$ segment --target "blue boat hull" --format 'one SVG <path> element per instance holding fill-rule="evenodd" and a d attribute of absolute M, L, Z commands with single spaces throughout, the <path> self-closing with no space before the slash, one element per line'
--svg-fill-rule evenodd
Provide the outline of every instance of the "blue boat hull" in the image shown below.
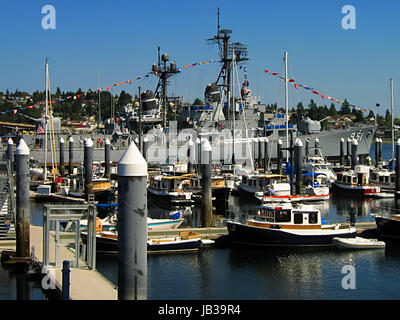
<path fill-rule="evenodd" d="M 234 223 L 227 221 L 227 227 L 232 243 L 261 246 L 334 246 L 332 239 L 335 237 L 342 237 L 351 238 L 356 237 L 356 231 L 351 233 L 347 232 L 332 234 L 323 234 L 323 233 L 315 235 L 298 235 L 278 229 L 268 228 L 259 228 L 250 226 L 243 224 Z"/>

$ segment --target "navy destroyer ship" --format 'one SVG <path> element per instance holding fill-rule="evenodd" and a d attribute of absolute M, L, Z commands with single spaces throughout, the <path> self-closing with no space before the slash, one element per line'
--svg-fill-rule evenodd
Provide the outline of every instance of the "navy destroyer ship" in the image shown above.
<path fill-rule="evenodd" d="M 280 139 L 284 147 L 289 137 L 298 138 L 305 144 L 307 139 L 312 146 L 317 142 L 322 155 L 330 161 L 339 161 L 339 145 L 342 138 L 346 141 L 349 139 L 358 141 L 358 153 L 361 158 L 368 156 L 377 125 L 351 124 L 345 127 L 337 127 L 322 131 L 321 121 L 315 121 L 309 118 L 301 119 L 298 126 L 290 123 L 289 114 L 275 113 L 268 112 L 266 105 L 261 103 L 259 97 L 253 96 L 247 82 L 240 86 L 238 77 L 234 79 L 238 72 L 238 67 L 247 61 L 247 46 L 239 42 L 231 43 L 231 29 L 220 29 L 218 21 L 217 34 L 206 41 L 218 45 L 221 64 L 221 68 L 216 80 L 206 86 L 204 96 L 206 105 L 198 106 L 181 106 L 175 129 L 179 132 L 184 129 L 189 128 L 196 130 L 198 135 L 208 137 L 213 146 L 213 161 L 220 161 L 226 163 L 235 163 L 235 158 L 240 158 L 239 154 L 246 150 L 251 139 L 269 139 L 269 158 L 274 159 L 277 155 L 277 144 Z M 65 156 L 68 160 L 68 144 L 72 136 L 76 150 L 73 157 L 76 162 L 83 161 L 84 140 L 90 137 L 94 143 L 94 161 L 104 161 L 104 144 L 107 138 L 111 143 L 111 161 L 117 162 L 131 141 L 137 142 L 152 129 L 158 130 L 166 146 L 161 147 L 169 152 L 177 147 L 170 144 L 169 135 L 165 133 L 171 130 L 171 124 L 167 123 L 167 107 L 173 101 L 167 94 L 168 77 L 179 73 L 175 61 L 168 64 L 169 58 L 167 54 L 160 55 L 160 49 L 158 49 L 158 64 L 153 64 L 152 71 L 159 79 L 155 92 L 147 90 L 140 94 L 141 101 L 139 110 L 131 105 L 125 106 L 124 111 L 114 118 L 106 119 L 103 130 L 90 133 L 72 134 L 61 127 L 61 119 L 56 117 L 37 119 L 33 119 L 36 123 L 36 134 L 23 136 L 31 151 L 31 157 L 43 164 L 46 134 L 40 128 L 51 128 L 54 136 L 53 151 L 48 150 L 47 160 L 58 156 L 59 140 L 63 138 L 65 142 Z M 160 148 L 148 134 L 150 141 L 148 150 Z M 230 139 L 218 139 L 222 133 L 231 132 Z M 227 144 L 232 150 L 231 155 L 225 151 Z M 167 157 L 167 162 L 173 162 L 173 159 Z"/>

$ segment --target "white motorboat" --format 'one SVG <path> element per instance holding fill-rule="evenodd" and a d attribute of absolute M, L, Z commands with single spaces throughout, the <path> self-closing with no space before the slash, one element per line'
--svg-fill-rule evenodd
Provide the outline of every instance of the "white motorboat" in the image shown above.
<path fill-rule="evenodd" d="M 341 249 L 384 249 L 385 247 L 385 242 L 381 241 L 379 241 L 376 239 L 368 239 L 360 237 L 350 238 L 346 238 L 336 237 L 332 239 L 333 242 L 336 246 L 337 247 Z"/>

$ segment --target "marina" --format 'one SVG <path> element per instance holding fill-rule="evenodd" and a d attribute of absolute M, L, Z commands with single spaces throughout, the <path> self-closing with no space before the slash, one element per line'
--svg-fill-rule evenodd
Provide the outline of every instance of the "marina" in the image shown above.
<path fill-rule="evenodd" d="M 320 56 L 320 64 L 312 67 L 300 44 L 287 46 L 287 40 L 267 50 L 265 63 L 259 61 L 263 41 L 257 41 L 252 20 L 252 32 L 243 32 L 232 18 L 233 11 L 225 7 L 204 15 L 199 34 L 184 16 L 178 29 L 189 35 L 184 50 L 169 33 L 177 21 L 160 28 L 159 21 L 154 21 L 154 32 L 166 31 L 163 41 L 147 29 L 142 30 L 148 39 L 129 53 L 136 59 L 127 58 L 125 51 L 107 63 L 100 59 L 110 50 L 105 45 L 97 52 L 107 84 L 111 76 L 126 76 L 121 70 L 143 72 L 142 76 L 106 85 L 98 72 L 96 89 L 80 89 L 89 79 L 81 74 L 75 75 L 74 91 L 66 91 L 72 78 L 58 59 L 67 59 L 64 53 L 53 54 L 33 63 L 35 87 L 31 92 L 3 90 L 4 82 L 0 84 L 0 300 L 133 300 L 137 301 L 188 300 L 275 300 L 400 300 L 399 276 L 400 253 L 400 119 L 396 118 L 394 80 L 390 78 L 390 110 L 386 109 L 387 99 L 380 96 L 383 85 L 368 87 L 361 93 L 353 85 L 363 86 L 360 75 L 350 82 L 350 73 L 358 74 L 360 66 L 338 78 L 331 69 L 337 62 L 310 47 L 308 52 Z M 202 307 L 203 316 L 216 312 L 239 312 L 239 302 L 236 307 L 230 304 L 225 309 Z M 158 315 L 175 314 L 181 309 L 166 305 L 158 309 Z M 203 59 L 189 65 L 180 61 L 197 54 Z M 91 52 L 91 43 L 82 44 L 82 57 Z M 194 43 L 205 41 L 208 53 L 201 52 Z M 79 66 L 86 73 L 90 65 L 82 62 Z M 200 310 L 182 309 L 187 316 Z M 146 16 L 144 12 L 137 17 L 138 24 Z M 151 64 L 144 55 L 154 54 Z M 319 84 L 325 84 L 328 91 L 320 90 Z M 132 4 L 120 3 L 128 10 Z M 132 48 L 127 42 L 122 48 Z"/>

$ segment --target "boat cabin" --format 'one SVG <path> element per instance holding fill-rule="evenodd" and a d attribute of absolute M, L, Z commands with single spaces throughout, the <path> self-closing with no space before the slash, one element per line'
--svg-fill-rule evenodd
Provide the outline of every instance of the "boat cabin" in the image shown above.
<path fill-rule="evenodd" d="M 355 170 L 350 170 L 342 172 L 337 173 L 337 178 L 336 183 L 345 184 L 345 185 L 354 186 L 365 186 L 370 185 L 370 167 L 362 165 L 360 165 L 355 167 Z"/>
<path fill-rule="evenodd" d="M 284 225 L 289 226 L 291 225 L 296 226 L 300 225 L 313 226 L 321 226 L 321 216 L 320 211 L 316 209 L 310 205 L 302 205 L 295 209 L 291 204 L 279 204 L 275 205 L 271 204 L 260 207 L 257 218 L 257 222 L 262 222 L 273 225 Z M 251 226 L 251 220 L 249 220 Z"/>
<path fill-rule="evenodd" d="M 150 188 L 161 191 L 168 191 L 166 192 L 182 190 L 184 185 L 191 183 L 189 179 L 191 178 L 186 175 L 179 176 L 161 175 L 157 175 L 159 176 L 153 176 L 150 178 L 149 187 Z"/>
<path fill-rule="evenodd" d="M 242 178 L 242 182 L 243 184 L 247 184 L 248 186 L 263 190 L 267 188 L 271 185 L 277 182 L 288 182 L 287 177 L 288 176 L 276 174 L 271 174 L 269 175 L 243 175 Z"/>
<path fill-rule="evenodd" d="M 226 186 L 225 176 L 212 176 L 211 181 L 211 187 L 214 189 L 221 188 L 225 188 Z M 201 175 L 197 175 L 190 179 L 189 188 L 194 189 L 201 189 L 202 187 L 202 177 Z"/>

